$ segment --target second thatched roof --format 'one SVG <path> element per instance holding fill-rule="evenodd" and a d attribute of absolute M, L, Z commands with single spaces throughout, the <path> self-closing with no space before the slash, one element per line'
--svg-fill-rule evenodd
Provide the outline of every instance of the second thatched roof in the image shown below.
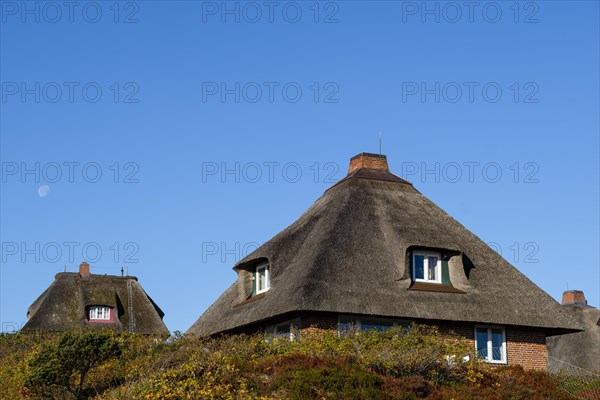
<path fill-rule="evenodd" d="M 55 276 L 55 280 L 35 301 L 29 308 L 27 313 L 28 321 L 22 330 L 64 331 L 77 328 L 94 326 L 112 328 L 145 334 L 170 333 L 162 320 L 164 313 L 158 306 L 147 294 L 134 276 L 121 276 L 89 274 L 89 265 L 83 262 L 80 268 L 80 273 L 60 273 Z M 90 306 L 105 306 L 110 308 L 114 316 L 109 323 L 96 324 L 89 321 L 88 314 Z"/>

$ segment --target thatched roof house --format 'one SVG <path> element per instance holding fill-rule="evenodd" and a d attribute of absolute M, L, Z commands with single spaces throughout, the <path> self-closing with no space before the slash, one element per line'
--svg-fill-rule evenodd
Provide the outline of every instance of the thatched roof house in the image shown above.
<path fill-rule="evenodd" d="M 206 335 L 264 330 L 277 335 L 288 335 L 292 330 L 314 326 L 340 330 L 352 323 L 362 329 L 372 327 L 380 329 L 410 321 L 429 322 L 451 329 L 473 339 L 481 355 L 493 362 L 515 362 L 535 368 L 546 368 L 545 336 L 577 331 L 578 327 L 553 299 L 476 236 L 423 195 L 411 183 L 389 172 L 386 156 L 363 153 L 351 159 L 348 175 L 328 190 L 295 222 L 234 266 L 238 278 L 198 320 L 189 330 L 189 334 Z M 526 347 L 536 355 L 524 360 L 518 355 Z"/>
<path fill-rule="evenodd" d="M 560 361 L 553 364 L 557 371 L 567 371 L 572 370 L 566 363 L 582 368 L 593 371 L 600 372 L 600 310 L 587 304 L 584 293 L 578 290 L 564 291 L 562 305 L 565 310 L 582 325 L 585 330 L 580 332 L 557 336 L 548 338 L 548 352 L 549 356 Z"/>
<path fill-rule="evenodd" d="M 103 327 L 112 328 L 145 334 L 165 333 L 169 332 L 162 320 L 164 313 L 145 292 L 138 282 L 138 278 L 131 276 L 118 276 L 89 274 L 89 264 L 85 263 L 80 264 L 79 273 L 60 273 L 56 275 L 54 281 L 29 308 L 27 313 L 28 321 L 22 329 L 27 330 L 64 331 L 80 327 Z"/>

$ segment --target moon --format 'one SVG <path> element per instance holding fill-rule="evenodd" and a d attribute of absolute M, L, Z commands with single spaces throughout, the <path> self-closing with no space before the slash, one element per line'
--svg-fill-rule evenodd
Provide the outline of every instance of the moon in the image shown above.
<path fill-rule="evenodd" d="M 40 198 L 44 198 L 45 197 L 49 194 L 50 188 L 48 185 L 43 185 L 38 188 L 38 194 Z"/>

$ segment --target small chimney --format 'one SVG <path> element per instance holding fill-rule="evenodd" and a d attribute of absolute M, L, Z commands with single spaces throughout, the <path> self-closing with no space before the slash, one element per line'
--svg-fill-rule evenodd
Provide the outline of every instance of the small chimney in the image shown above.
<path fill-rule="evenodd" d="M 86 262 L 82 262 L 79 267 L 79 273 L 82 278 L 85 278 L 89 277 L 90 273 L 90 267 L 88 263 Z"/>
<path fill-rule="evenodd" d="M 562 302 L 563 305 L 572 304 L 576 304 L 587 305 L 587 302 L 584 295 L 583 291 L 575 290 L 569 290 L 571 291 L 566 291 L 563 293 Z"/>
<path fill-rule="evenodd" d="M 387 159 L 385 155 L 369 153 L 361 153 L 351 158 L 349 167 L 348 174 L 350 174 L 357 170 L 362 168 L 380 170 L 384 171 L 389 172 L 389 168 L 387 163 Z"/>

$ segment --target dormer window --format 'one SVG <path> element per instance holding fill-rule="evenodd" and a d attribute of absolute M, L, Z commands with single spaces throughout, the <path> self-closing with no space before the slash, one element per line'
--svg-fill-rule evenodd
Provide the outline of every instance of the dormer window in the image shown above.
<path fill-rule="evenodd" d="M 442 262 L 440 253 L 427 251 L 415 250 L 412 255 L 413 275 L 413 280 L 417 282 L 438 283 L 442 283 Z"/>
<path fill-rule="evenodd" d="M 256 266 L 254 279 L 255 285 L 255 294 L 260 294 L 265 292 L 269 290 L 270 286 L 270 270 L 268 262 L 264 262 Z"/>
<path fill-rule="evenodd" d="M 88 320 L 91 322 L 112 322 L 112 308 L 107 306 L 91 306 L 88 310 Z"/>

